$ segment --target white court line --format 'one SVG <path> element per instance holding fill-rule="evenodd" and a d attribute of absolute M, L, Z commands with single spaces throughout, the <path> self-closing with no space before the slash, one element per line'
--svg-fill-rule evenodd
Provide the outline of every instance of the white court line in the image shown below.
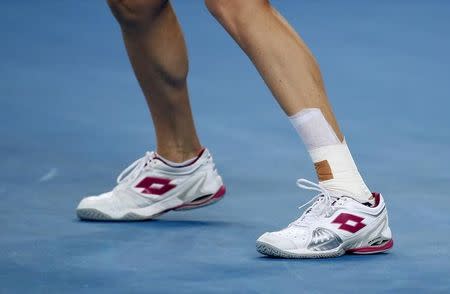
<path fill-rule="evenodd" d="M 57 168 L 51 168 L 49 171 L 40 178 L 39 178 L 38 182 L 46 182 L 51 180 L 56 177 L 59 173 Z"/>

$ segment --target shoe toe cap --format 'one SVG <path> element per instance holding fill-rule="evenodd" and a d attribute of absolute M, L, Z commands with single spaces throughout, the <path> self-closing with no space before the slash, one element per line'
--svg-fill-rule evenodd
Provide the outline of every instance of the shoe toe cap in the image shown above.
<path fill-rule="evenodd" d="M 95 196 L 89 196 L 84 198 L 83 198 L 78 205 L 77 210 L 82 209 L 93 208 L 95 206 L 96 198 Z"/>
<path fill-rule="evenodd" d="M 291 240 L 281 235 L 276 232 L 266 232 L 257 239 L 257 242 L 260 242 L 265 243 L 280 249 L 287 250 L 296 249 L 297 245 Z"/>
<path fill-rule="evenodd" d="M 77 208 L 77 210 L 81 209 L 98 208 L 102 206 L 107 202 L 110 195 L 109 194 L 111 193 L 105 193 L 98 196 L 88 196 L 82 199 L 79 204 Z"/>

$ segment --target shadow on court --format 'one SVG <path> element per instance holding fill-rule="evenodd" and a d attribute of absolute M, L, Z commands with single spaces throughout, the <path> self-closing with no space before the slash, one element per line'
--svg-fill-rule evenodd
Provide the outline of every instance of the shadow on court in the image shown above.
<path fill-rule="evenodd" d="M 161 229 L 177 227 L 175 228 L 190 227 L 214 227 L 219 228 L 227 226 L 231 226 L 233 224 L 230 222 L 218 221 L 188 220 L 166 219 L 153 219 L 155 220 L 150 220 L 142 222 L 143 221 L 132 221 L 124 223 L 120 223 L 123 226 L 139 227 L 152 226 L 152 228 L 163 228 Z M 109 221 L 85 221 L 87 220 L 81 221 L 76 218 L 76 222 L 90 223 L 109 224 L 119 223 L 119 222 Z"/>

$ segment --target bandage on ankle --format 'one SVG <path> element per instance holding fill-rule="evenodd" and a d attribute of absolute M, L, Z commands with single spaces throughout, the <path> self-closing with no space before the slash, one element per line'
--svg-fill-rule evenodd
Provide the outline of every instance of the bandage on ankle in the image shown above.
<path fill-rule="evenodd" d="M 303 141 L 307 149 L 314 164 L 320 184 L 329 190 L 338 194 L 350 196 L 362 201 L 366 201 L 371 197 L 371 193 L 361 177 L 345 141 L 341 142 L 332 128 L 325 118 L 320 109 L 316 108 L 307 108 L 288 118 L 291 122 Z"/>

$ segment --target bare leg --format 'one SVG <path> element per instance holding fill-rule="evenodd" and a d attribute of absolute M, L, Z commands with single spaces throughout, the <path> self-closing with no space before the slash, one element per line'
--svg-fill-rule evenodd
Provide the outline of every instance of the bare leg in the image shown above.
<path fill-rule="evenodd" d="M 173 161 L 179 162 L 196 156 L 201 148 L 196 132 L 192 116 L 188 95 L 186 79 L 188 71 L 188 61 L 185 43 L 178 21 L 169 1 L 165 0 L 107 0 L 114 15 L 120 24 L 128 54 L 135 73 L 148 104 L 154 124 L 157 140 L 157 152 L 164 157 Z"/>
<path fill-rule="evenodd" d="M 320 108 L 325 117 L 330 124 L 341 141 L 344 137 L 341 133 L 326 94 L 319 68 L 311 52 L 299 36 L 277 11 L 272 8 L 268 0 L 205 0 L 206 4 L 211 12 L 245 52 L 253 62 L 280 105 L 287 115 L 292 115 L 305 108 Z"/>
<path fill-rule="evenodd" d="M 241 47 L 253 62 L 264 80 L 296 129 L 305 144 L 314 164 L 319 181 L 324 188 L 338 195 L 350 195 L 361 202 L 365 202 L 371 199 L 372 195 L 359 172 L 341 132 L 327 97 L 319 68 L 312 54 L 300 37 L 284 19 L 280 14 L 273 9 L 268 0 L 205 0 L 210 11 Z"/>

